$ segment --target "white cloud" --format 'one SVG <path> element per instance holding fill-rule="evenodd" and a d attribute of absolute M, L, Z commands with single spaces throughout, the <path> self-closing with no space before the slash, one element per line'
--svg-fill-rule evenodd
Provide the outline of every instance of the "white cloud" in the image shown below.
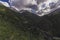
<path fill-rule="evenodd" d="M 25 7 L 29 5 L 37 5 L 36 1 L 34 0 L 12 0 L 10 1 L 11 5 L 12 5 L 18 8 L 19 10 L 21 7 Z"/>
<path fill-rule="evenodd" d="M 60 4 L 60 2 L 59 3 L 56 2 L 60 1 L 60 0 L 9 0 L 10 3 L 12 8 L 16 9 L 17 11 L 20 11 L 22 9 L 30 11 L 30 9 L 32 9 L 34 11 L 33 9 L 26 6 L 30 6 L 30 5 L 37 5 L 38 6 L 38 10 L 36 11 L 37 13 L 43 9 L 47 7 L 51 7 L 49 6 L 49 3 L 54 2 L 54 3 L 57 3 L 57 5 L 56 6 L 58 7 L 57 5 L 59 5 Z M 0 3 L 2 3 L 4 6 L 6 6 L 6 7 L 11 7 L 9 5 L 7 2 L 2 2 L 1 0 Z M 46 13 L 52 10 L 50 8 L 43 10 L 43 12 L 46 12 Z M 42 8 L 41 5 L 45 3 L 46 4 L 46 7 Z M 37 2 L 39 2 L 39 4 Z M 31 12 L 33 12 L 31 11 Z M 60 6 L 59 6 L 60 7 Z"/>
<path fill-rule="evenodd" d="M 7 7 L 10 7 L 8 3 L 6 2 L 4 2 L 0 1 L 0 3 Z"/>

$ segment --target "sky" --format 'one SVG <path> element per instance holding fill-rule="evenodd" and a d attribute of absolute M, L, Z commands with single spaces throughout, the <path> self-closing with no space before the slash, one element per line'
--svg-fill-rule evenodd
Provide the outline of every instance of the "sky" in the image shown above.
<path fill-rule="evenodd" d="M 38 8 L 37 12 L 38 11 L 39 11 L 47 7 L 50 7 L 49 4 L 50 3 L 52 2 L 57 3 L 58 0 L 0 0 L 0 4 L 1 3 L 7 7 L 11 7 L 10 6 L 18 10 L 23 9 L 25 8 L 27 11 L 27 7 L 28 9 L 30 5 L 33 5 L 37 6 Z M 46 12 L 48 11 L 49 13 L 50 9 L 45 9 L 47 10 L 42 10 Z M 59 5 L 60 3 L 60 2 L 58 3 Z M 42 6 L 43 4 L 44 8 Z M 34 10 L 32 8 L 30 9 Z M 31 6 L 33 7 L 35 6 Z M 38 3 L 37 4 L 37 2 L 38 2 Z M 10 3 L 10 4 L 9 5 L 9 3 Z M 58 7 L 58 6 L 57 5 L 57 7 Z M 59 1 L 60 1 L 60 0 L 59 0 Z"/>
<path fill-rule="evenodd" d="M 8 2 L 10 0 L 0 0 L 1 1 Z"/>
<path fill-rule="evenodd" d="M 3 1 L 0 0 L 0 3 L 7 7 L 10 7 L 8 3 L 7 4 L 7 0 L 1 0 Z"/>
<path fill-rule="evenodd" d="M 12 6 L 13 5 L 17 7 L 18 8 L 22 7 L 26 5 L 32 4 L 33 5 L 37 5 L 37 2 L 41 3 L 42 1 L 42 5 L 44 1 L 46 1 L 45 5 L 46 3 L 48 7 L 49 2 L 57 2 L 59 0 L 32 0 L 34 1 L 30 0 L 1 0 L 0 1 L 6 3 L 7 4 L 8 3 L 9 5 L 9 1 L 12 1 L 10 2 Z M 41 5 L 40 3 L 39 8 Z"/>

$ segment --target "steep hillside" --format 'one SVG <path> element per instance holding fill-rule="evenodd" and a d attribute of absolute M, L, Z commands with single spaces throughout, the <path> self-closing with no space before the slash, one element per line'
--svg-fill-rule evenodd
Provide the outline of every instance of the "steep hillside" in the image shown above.
<path fill-rule="evenodd" d="M 53 36 L 60 36 L 57 34 L 60 34 L 60 30 L 59 32 L 60 28 L 59 25 L 60 27 L 60 10 L 59 12 L 60 9 L 57 10 L 48 15 L 46 15 L 42 17 L 40 17 L 34 14 L 27 11 L 23 11 L 22 13 L 17 12 L 6 7 L 2 5 L 0 5 L 0 33 L 1 37 L 0 35 L 0 40 L 52 40 Z"/>
<path fill-rule="evenodd" d="M 29 15 L 28 14 L 23 14 L 23 13 L 21 14 L 17 12 L 11 10 L 9 8 L 6 8 L 5 6 L 2 5 L 0 5 L 0 40 L 44 40 L 44 37 L 43 34 L 41 34 L 40 32 L 37 32 L 37 30 L 35 30 L 36 28 L 33 27 L 37 27 L 36 22 L 35 22 L 36 20 L 35 21 L 33 19 L 35 17 L 35 14 L 34 17 L 32 17 L 33 15 L 31 15 L 32 13 L 31 14 L 29 12 L 26 12 L 29 13 Z M 36 18 L 39 19 L 39 18 Z M 37 22 L 38 22 L 38 19 Z M 32 16 L 30 17 L 30 16 Z M 25 16 L 24 16 L 25 15 Z M 30 16 L 29 15 L 30 15 Z M 28 17 L 27 17 L 28 16 Z M 38 16 L 37 17 L 38 17 Z M 39 34 L 40 33 L 40 34 Z"/>

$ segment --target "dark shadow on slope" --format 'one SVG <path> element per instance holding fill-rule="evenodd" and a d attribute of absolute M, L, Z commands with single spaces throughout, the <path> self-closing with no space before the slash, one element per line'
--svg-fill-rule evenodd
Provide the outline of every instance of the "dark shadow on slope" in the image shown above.
<path fill-rule="evenodd" d="M 56 10 L 50 14 L 45 16 L 44 18 L 50 21 L 52 25 L 52 29 L 53 35 L 54 36 L 60 37 L 60 9 L 58 9 Z"/>

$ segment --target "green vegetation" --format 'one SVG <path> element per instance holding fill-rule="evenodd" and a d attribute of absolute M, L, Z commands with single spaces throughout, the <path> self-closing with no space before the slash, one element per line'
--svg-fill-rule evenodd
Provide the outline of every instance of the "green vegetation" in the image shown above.
<path fill-rule="evenodd" d="M 33 23 L 30 18 L 30 20 L 28 19 L 25 18 L 27 17 L 23 17 L 25 16 L 17 12 L 15 12 L 7 8 L 2 5 L 0 5 L 0 40 L 44 40 L 44 38 L 40 32 L 41 35 L 38 35 L 37 33 L 37 38 L 34 32 L 34 35 L 33 32 L 35 31 L 31 31 L 34 30 L 29 27 L 33 27 Z M 29 23 L 28 24 L 28 22 L 29 22 Z M 39 36 L 39 37 L 38 38 L 38 36 Z"/>
<path fill-rule="evenodd" d="M 60 11 L 51 12 L 54 14 L 52 14 L 46 15 L 42 17 L 40 17 L 34 14 L 27 11 L 25 11 L 22 13 L 16 12 L 16 10 L 14 11 L 2 5 L 0 5 L 0 40 L 46 40 L 44 39 L 48 40 L 52 40 L 53 35 L 54 36 L 57 36 L 57 34 L 60 34 L 60 30 L 59 32 L 60 28 L 59 25 L 60 27 Z"/>

